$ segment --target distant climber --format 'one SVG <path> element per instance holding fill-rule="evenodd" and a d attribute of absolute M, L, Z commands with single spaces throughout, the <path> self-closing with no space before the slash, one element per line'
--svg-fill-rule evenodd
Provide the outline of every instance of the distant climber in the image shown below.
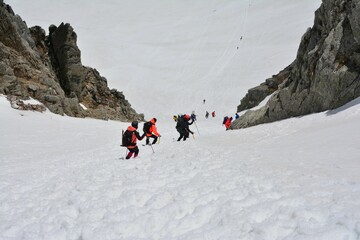
<path fill-rule="evenodd" d="M 229 118 L 227 118 L 225 123 L 225 127 L 227 131 L 230 126 L 233 118 L 231 117 Z"/>

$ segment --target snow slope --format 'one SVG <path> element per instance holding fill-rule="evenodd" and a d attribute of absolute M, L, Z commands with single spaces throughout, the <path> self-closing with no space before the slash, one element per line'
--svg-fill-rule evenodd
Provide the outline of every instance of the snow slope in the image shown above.
<path fill-rule="evenodd" d="M 155 154 L 147 147 L 140 146 L 140 155 L 139 159 L 119 160 L 126 150 L 120 147 L 119 133 L 127 125 L 118 122 L 69 118 L 46 113 L 19 112 L 10 108 L 2 96 L 1 107 L 2 123 L 0 153 L 0 239 L 206 239 L 359 239 L 360 223 L 360 161 L 359 132 L 360 108 L 359 99 L 341 109 L 273 123 L 242 130 L 226 132 L 220 125 L 218 118 L 204 119 L 200 118 L 197 123 L 199 134 L 185 142 L 173 142 L 177 135 L 172 124 L 159 124 L 159 130 L 163 136 L 160 143 L 154 146 Z M 191 128 L 197 133 L 196 127 Z"/>
<path fill-rule="evenodd" d="M 233 101 L 232 90 L 238 94 L 279 70 L 293 59 L 303 30 L 298 28 L 310 26 L 312 13 L 318 4 L 311 1 L 206 1 L 132 1 L 72 1 L 40 1 L 24 2 L 13 0 L 7 2 L 29 23 L 39 22 L 44 28 L 53 20 L 71 22 L 78 34 L 85 63 L 96 68 L 109 79 L 109 84 L 129 91 L 134 106 L 152 116 L 159 116 L 158 129 L 162 136 L 160 143 L 153 146 L 155 153 L 147 146 L 140 145 L 139 158 L 126 161 L 118 159 L 125 155 L 125 149 L 119 146 L 121 130 L 127 127 L 127 123 L 64 117 L 49 113 L 21 112 L 10 108 L 4 97 L 0 96 L 0 240 L 37 239 L 97 240 L 132 239 L 175 239 L 314 240 L 360 239 L 360 124 L 360 98 L 339 109 L 235 131 L 225 131 L 221 124 L 223 113 L 232 113 L 232 106 L 227 110 L 224 103 Z M 176 142 L 178 135 L 170 115 L 191 110 L 201 113 L 196 124 L 191 126 L 196 136 L 184 142 Z M 202 113 L 213 109 L 219 112 L 218 117 L 205 119 Z M 106 48 L 118 42 L 124 45 L 120 54 Z M 155 88 L 145 97 L 147 83 L 141 82 L 146 78 Z M 119 72 L 132 82 L 112 80 Z M 100 12 L 103 18 L 91 18 L 93 25 L 80 25 Z M 244 36 L 235 55 L 233 51 L 240 34 Z M 117 25 L 108 25 L 107 19 L 119 20 Z M 242 29 L 232 30 L 237 18 Z M 212 83 L 209 78 L 215 79 L 222 76 L 223 82 Z M 175 81 L 168 82 L 166 76 L 177 76 Z M 236 84 L 241 76 L 247 76 L 241 84 Z M 206 72 L 206 66 L 216 66 Z M 237 56 L 240 52 L 249 59 Z M 239 68 L 241 61 L 247 68 Z M 103 60 L 104 48 L 108 52 Z M 144 84 L 132 85 L 133 81 Z M 179 91 L 172 92 L 175 85 Z M 187 91 L 185 99 L 181 92 Z M 280 26 L 279 21 L 288 23 Z"/>

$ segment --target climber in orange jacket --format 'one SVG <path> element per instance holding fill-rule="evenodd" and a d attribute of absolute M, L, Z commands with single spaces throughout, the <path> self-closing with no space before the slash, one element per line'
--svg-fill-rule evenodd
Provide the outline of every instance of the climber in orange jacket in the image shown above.
<path fill-rule="evenodd" d="M 157 120 L 156 118 L 152 118 L 149 122 L 145 122 L 144 125 L 143 129 L 144 133 L 146 136 L 146 144 L 148 145 L 150 142 L 150 138 L 153 138 L 152 144 L 155 144 L 157 141 L 158 137 L 161 137 L 160 133 L 158 133 L 157 128 L 155 124 L 156 124 Z"/>
<path fill-rule="evenodd" d="M 129 127 L 127 129 L 122 135 L 122 145 L 120 146 L 126 147 L 129 151 L 126 157 L 126 159 L 130 159 L 134 152 L 134 158 L 136 158 L 137 157 L 139 153 L 139 149 L 137 145 L 137 140 L 141 140 L 145 137 L 144 133 L 141 137 L 137 130 L 138 128 L 138 121 L 133 121 Z"/>
<path fill-rule="evenodd" d="M 233 118 L 231 117 L 229 118 L 227 118 L 225 122 L 225 127 L 227 131 L 230 126 Z"/>

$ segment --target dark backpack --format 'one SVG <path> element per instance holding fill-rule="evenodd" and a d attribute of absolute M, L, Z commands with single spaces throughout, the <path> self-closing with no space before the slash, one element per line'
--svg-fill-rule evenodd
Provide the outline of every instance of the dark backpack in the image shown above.
<path fill-rule="evenodd" d="M 124 147 L 131 146 L 135 146 L 133 137 L 134 133 L 133 131 L 125 130 L 127 131 L 123 132 L 122 137 L 122 146 L 126 146 Z"/>
<path fill-rule="evenodd" d="M 223 122 L 223 124 L 225 124 L 228 118 L 229 117 L 224 117 Z"/>
<path fill-rule="evenodd" d="M 178 117 L 177 126 L 176 124 L 176 129 L 179 130 L 180 128 L 180 130 L 185 128 L 185 121 L 183 116 L 179 118 Z"/>
<path fill-rule="evenodd" d="M 152 125 L 152 123 L 150 122 L 145 122 L 143 128 L 144 133 L 150 133 L 150 129 Z"/>

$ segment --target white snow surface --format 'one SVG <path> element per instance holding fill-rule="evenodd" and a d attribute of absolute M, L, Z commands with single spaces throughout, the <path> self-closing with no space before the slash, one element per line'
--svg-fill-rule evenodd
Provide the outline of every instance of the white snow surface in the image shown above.
<path fill-rule="evenodd" d="M 12 109 L 4 96 L 0 96 L 0 240 L 36 239 L 53 240 L 177 239 L 312 240 L 360 240 L 360 98 L 338 109 L 235 131 L 226 131 L 222 125 L 223 114 L 231 115 L 248 88 L 256 85 L 280 70 L 294 59 L 301 36 L 312 25 L 313 13 L 321 2 L 312 0 L 242 1 L 154 1 L 107 0 L 99 1 L 70 0 L 52 1 L 32 1 L 6 0 L 29 25 L 40 25 L 45 28 L 52 23 L 70 22 L 77 33 L 84 64 L 97 68 L 108 80 L 109 85 L 123 91 L 135 109 L 145 113 L 148 118 L 157 117 L 161 141 L 153 146 L 155 151 L 139 142 L 140 153 L 138 159 L 120 160 L 125 154 L 125 149 L 119 146 L 121 132 L 129 123 L 73 118 L 49 113 L 26 112 Z M 172 114 L 189 113 L 193 110 L 198 114 L 198 121 L 190 127 L 195 133 L 195 137 L 178 143 Z M 207 111 L 218 111 L 217 117 L 205 119 L 203 114 Z"/>

